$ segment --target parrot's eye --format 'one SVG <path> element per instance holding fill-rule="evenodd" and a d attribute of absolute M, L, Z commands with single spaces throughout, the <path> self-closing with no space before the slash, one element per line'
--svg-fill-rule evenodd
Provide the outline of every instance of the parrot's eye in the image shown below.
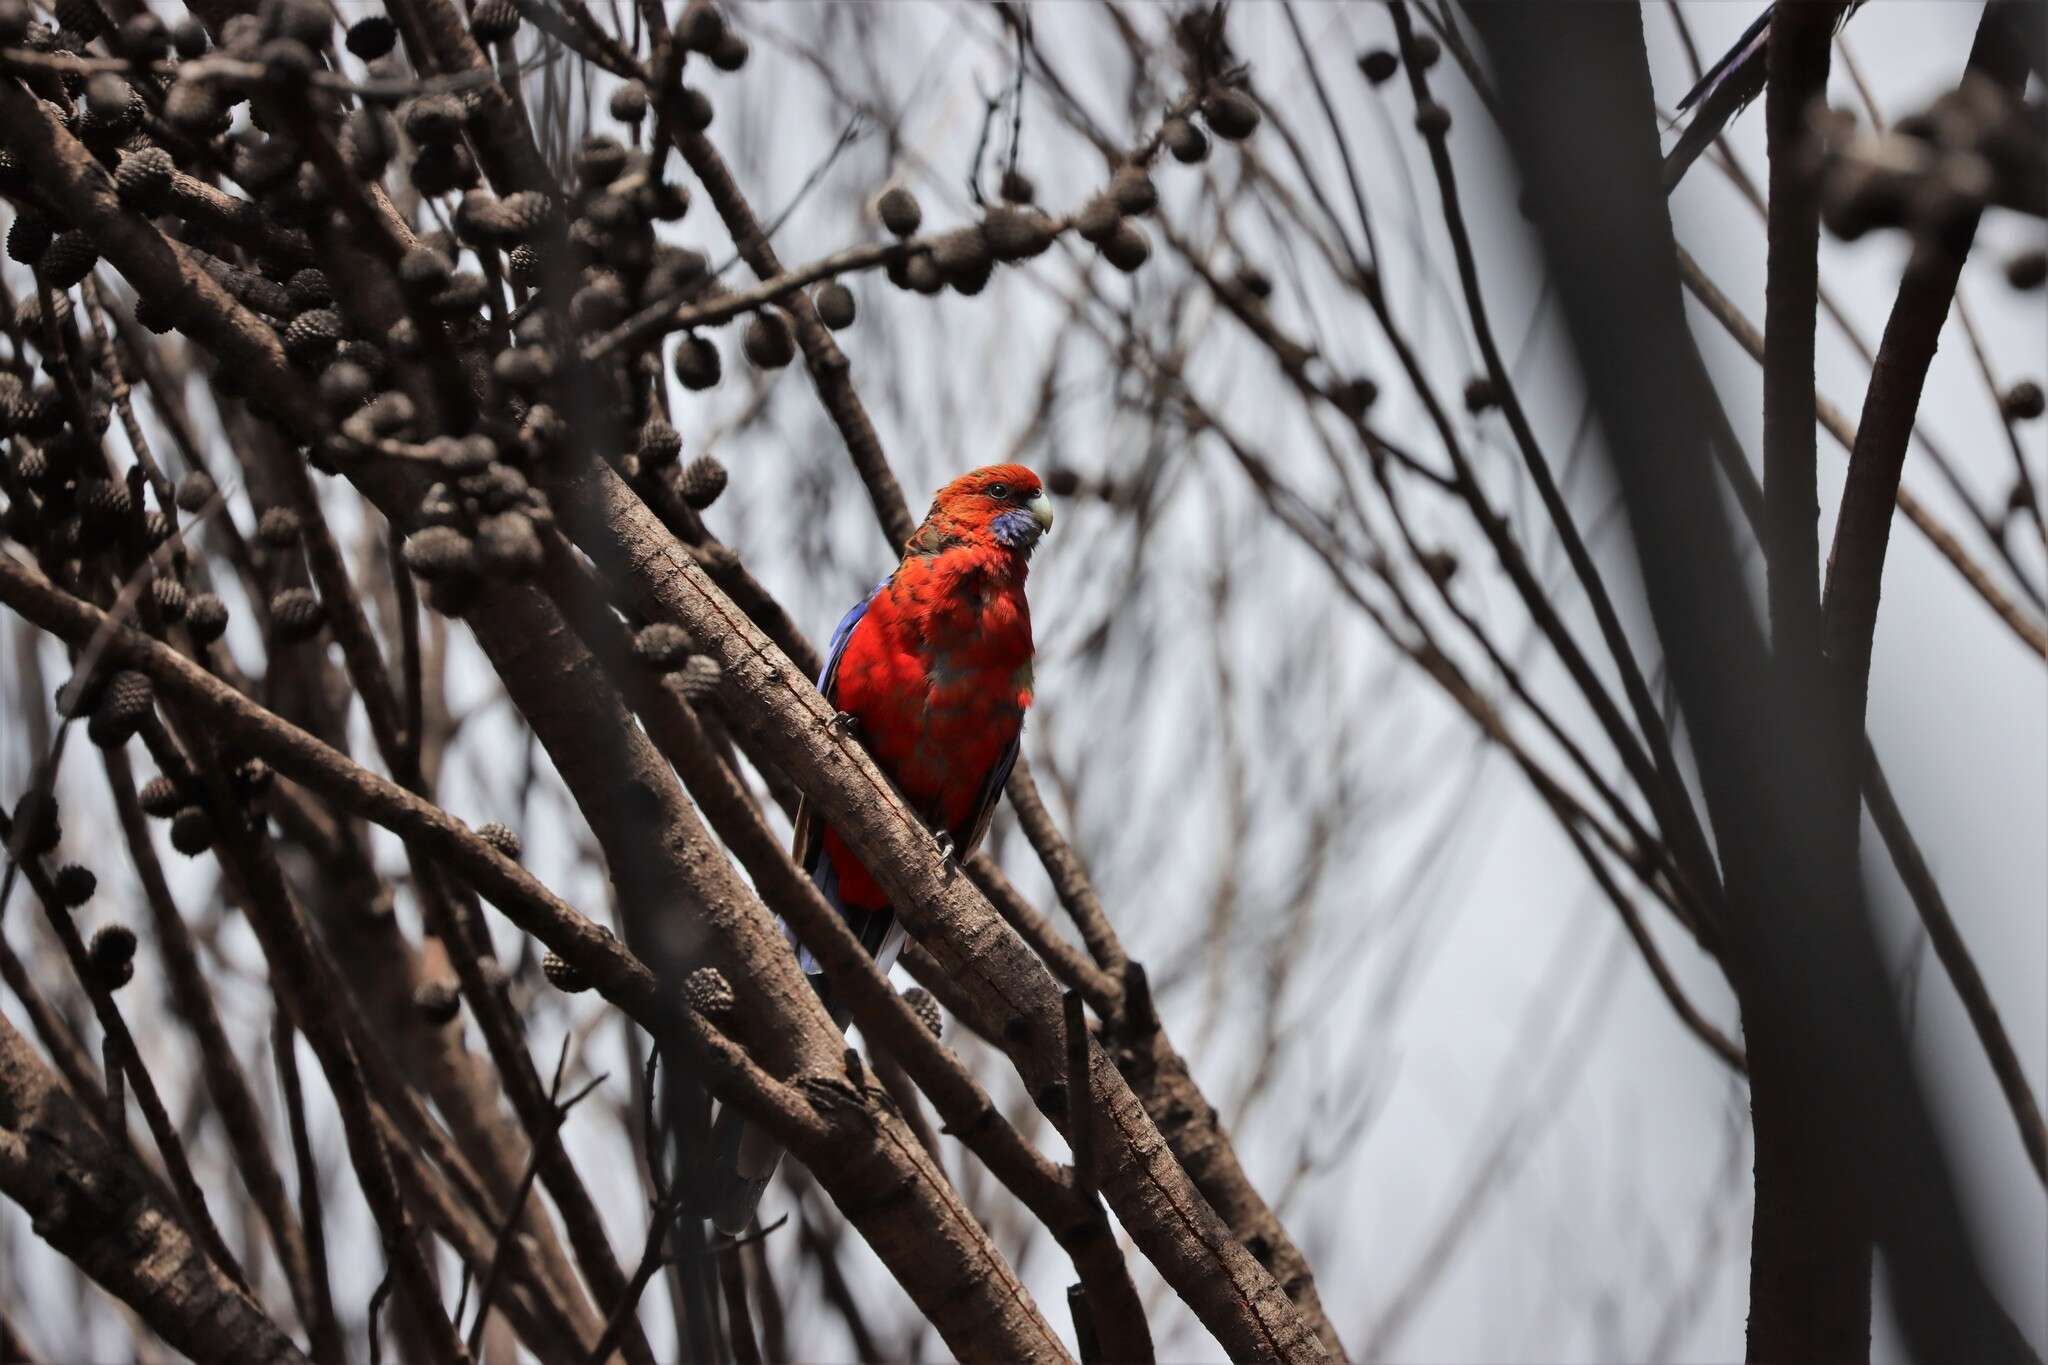
<path fill-rule="evenodd" d="M 1005 499 L 1009 497 L 1011 490 L 1007 484 L 997 483 L 987 489 L 988 496 L 998 499 Z"/>

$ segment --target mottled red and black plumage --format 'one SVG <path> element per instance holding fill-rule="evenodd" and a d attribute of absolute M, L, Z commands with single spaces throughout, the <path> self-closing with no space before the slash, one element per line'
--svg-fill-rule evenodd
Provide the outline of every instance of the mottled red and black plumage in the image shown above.
<path fill-rule="evenodd" d="M 1025 586 L 1031 552 L 1053 518 L 1037 475 L 1020 464 L 978 468 L 941 488 L 894 573 L 848 613 L 835 632 L 820 686 L 913 809 L 963 856 L 979 844 L 1017 753 L 1024 713 L 1031 704 L 1033 640 Z M 902 934 L 879 883 L 835 831 L 823 826 L 806 804 L 798 818 L 795 855 L 886 970 L 901 946 Z"/>

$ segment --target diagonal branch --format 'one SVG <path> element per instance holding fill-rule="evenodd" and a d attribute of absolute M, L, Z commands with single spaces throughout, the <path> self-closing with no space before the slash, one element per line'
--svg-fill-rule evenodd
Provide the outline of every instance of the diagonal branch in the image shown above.
<path fill-rule="evenodd" d="M 1976 226 L 1977 212 L 1963 213 L 1951 233 L 1918 237 L 1881 341 L 1858 427 L 1828 566 L 1823 604 L 1824 638 L 1834 703 L 1851 734 L 1860 727 L 1865 711 L 1878 606 L 1890 529 L 1890 509 L 1898 494 L 1905 456 L 1921 394 Z M 2012 29 L 2023 6 L 2015 0 L 1995 0 L 1986 7 L 1967 63 L 1965 79 L 1989 79 L 2015 93 L 2026 82 L 2025 47 Z"/>

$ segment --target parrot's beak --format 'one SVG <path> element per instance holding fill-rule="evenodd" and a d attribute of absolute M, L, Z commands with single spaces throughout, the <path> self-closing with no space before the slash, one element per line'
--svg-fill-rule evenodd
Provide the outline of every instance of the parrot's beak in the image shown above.
<path fill-rule="evenodd" d="M 1034 495 L 1027 505 L 1042 532 L 1049 533 L 1054 525 L 1054 511 L 1051 501 L 1043 491 Z"/>

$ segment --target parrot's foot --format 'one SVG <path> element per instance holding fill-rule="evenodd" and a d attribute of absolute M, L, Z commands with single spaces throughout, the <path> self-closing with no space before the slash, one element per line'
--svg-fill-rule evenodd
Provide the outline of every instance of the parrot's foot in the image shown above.
<path fill-rule="evenodd" d="M 861 725 L 856 717 L 847 711 L 836 711 L 829 727 L 834 733 L 845 736 L 857 736 Z"/>
<path fill-rule="evenodd" d="M 957 849 L 953 838 L 949 832 L 941 830 L 934 837 L 934 844 L 940 858 L 949 866 L 956 865 L 957 861 L 956 857 Z"/>

